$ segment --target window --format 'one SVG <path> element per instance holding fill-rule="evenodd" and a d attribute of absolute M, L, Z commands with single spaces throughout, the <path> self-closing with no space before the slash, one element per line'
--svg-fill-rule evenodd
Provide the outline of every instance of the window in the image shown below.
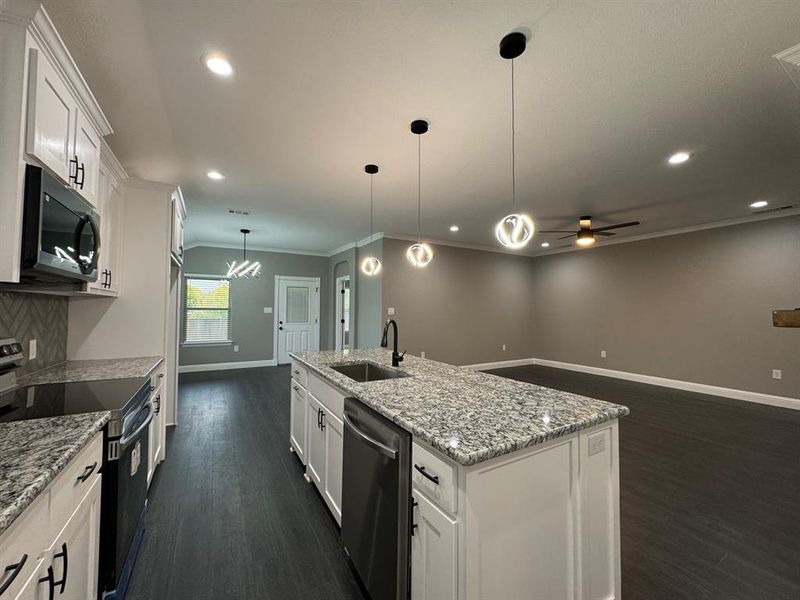
<path fill-rule="evenodd" d="M 185 280 L 184 315 L 184 322 L 183 340 L 185 344 L 230 343 L 231 335 L 230 294 L 230 280 L 222 278 L 187 276 Z"/>

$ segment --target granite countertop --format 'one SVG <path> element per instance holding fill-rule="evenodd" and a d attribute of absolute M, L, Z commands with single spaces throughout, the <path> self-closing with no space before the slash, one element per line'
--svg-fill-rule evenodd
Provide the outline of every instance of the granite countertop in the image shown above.
<path fill-rule="evenodd" d="M 462 465 L 471 465 L 627 415 L 631 411 L 624 406 L 438 362 L 407 355 L 398 370 L 407 373 L 410 377 L 360 383 L 331 369 L 330 365 L 367 361 L 387 366 L 391 366 L 391 352 L 382 348 L 339 352 L 291 353 L 292 357 L 348 395 L 356 398 Z"/>
<path fill-rule="evenodd" d="M 87 414 L 53 417 L 0 424 L 0 536 L 14 521 L 38 496 L 47 486 L 105 425 L 110 417 L 110 412 L 96 412 Z"/>
<path fill-rule="evenodd" d="M 111 379 L 142 378 L 147 377 L 164 359 L 159 356 L 68 361 L 20 377 L 16 383 L 20 386 Z"/>

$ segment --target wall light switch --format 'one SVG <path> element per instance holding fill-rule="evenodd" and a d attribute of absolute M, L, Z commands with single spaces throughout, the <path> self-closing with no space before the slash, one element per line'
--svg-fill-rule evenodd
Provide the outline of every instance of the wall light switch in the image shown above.
<path fill-rule="evenodd" d="M 239 345 L 237 344 L 238 345 L 233 345 L 233 351 L 235 352 L 239 352 Z"/>
<path fill-rule="evenodd" d="M 601 432 L 588 437 L 588 455 L 590 456 L 604 452 L 606 447 L 605 442 L 605 434 Z"/>
<path fill-rule="evenodd" d="M 781 380 L 782 378 L 782 370 L 778 369 L 773 369 L 772 372 L 772 378 L 777 380 Z"/>
<path fill-rule="evenodd" d="M 37 356 L 37 340 L 35 339 L 31 339 L 29 343 L 29 347 L 28 360 L 32 360 L 36 358 Z"/>
<path fill-rule="evenodd" d="M 424 359 L 425 357 L 426 359 L 426 355 L 425 351 L 421 351 L 420 353 L 420 357 Z"/>
<path fill-rule="evenodd" d="M 264 307 L 263 312 L 264 310 L 264 314 L 271 314 L 273 311 L 272 307 Z"/>
<path fill-rule="evenodd" d="M 502 351 L 506 352 L 507 348 L 506 344 L 503 344 L 502 347 Z"/>
<path fill-rule="evenodd" d="M 394 316 L 395 314 L 395 308 L 393 307 L 388 307 L 387 312 L 388 315 L 390 316 Z"/>
<path fill-rule="evenodd" d="M 607 354 L 605 350 L 601 350 L 601 354 L 600 352 L 601 358 L 606 358 L 607 356 Z"/>

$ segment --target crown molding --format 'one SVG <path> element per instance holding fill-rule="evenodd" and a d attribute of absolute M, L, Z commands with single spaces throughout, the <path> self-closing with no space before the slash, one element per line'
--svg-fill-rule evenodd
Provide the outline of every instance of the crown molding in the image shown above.
<path fill-rule="evenodd" d="M 124 168 L 118 160 L 109 146 L 105 139 L 101 139 L 101 154 L 100 152 L 101 161 L 109 172 L 113 179 L 115 188 L 118 188 L 121 183 L 130 178 Z"/>
<path fill-rule="evenodd" d="M 302 255 L 328 258 L 333 255 L 329 253 L 270 247 L 252 245 L 248 244 L 247 250 L 250 251 L 280 253 L 285 254 Z M 202 242 L 194 241 L 186 244 L 185 250 L 188 250 L 199 247 L 204 247 L 225 249 L 242 250 L 242 244 Z"/>
<path fill-rule="evenodd" d="M 67 85 L 73 93 L 83 110 L 102 137 L 110 135 L 114 130 L 103 112 L 97 100 L 77 66 L 46 11 L 43 5 L 35 14 L 30 25 L 30 30 L 34 38 L 61 73 Z"/>

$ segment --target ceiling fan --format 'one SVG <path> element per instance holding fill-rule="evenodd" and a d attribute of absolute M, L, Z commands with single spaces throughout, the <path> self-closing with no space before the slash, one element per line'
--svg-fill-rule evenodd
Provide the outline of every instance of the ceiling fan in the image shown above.
<path fill-rule="evenodd" d="M 634 221 L 596 228 L 592 228 L 591 216 L 581 216 L 579 220 L 579 229 L 577 232 L 573 231 L 553 230 L 540 230 L 539 233 L 567 233 L 570 234 L 557 239 L 560 240 L 576 236 L 578 245 L 586 247 L 593 245 L 596 241 L 596 236 L 612 236 L 616 234 L 609 230 L 639 225 L 640 221 Z"/>

